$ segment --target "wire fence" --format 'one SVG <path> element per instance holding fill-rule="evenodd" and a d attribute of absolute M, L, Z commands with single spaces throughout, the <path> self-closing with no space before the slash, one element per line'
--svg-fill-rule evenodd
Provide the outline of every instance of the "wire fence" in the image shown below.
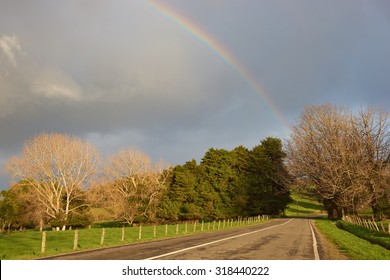
<path fill-rule="evenodd" d="M 200 221 L 196 220 L 177 223 L 146 225 L 139 224 L 131 227 L 111 228 L 93 228 L 69 230 L 62 232 L 55 231 L 55 233 L 43 231 L 41 242 L 41 255 L 45 256 L 51 247 L 59 247 L 58 243 L 62 243 L 68 250 L 71 245 L 73 251 L 85 249 L 99 248 L 105 246 L 112 246 L 150 240 L 179 236 L 196 233 L 213 231 L 225 229 L 234 228 L 261 223 L 270 219 L 269 215 L 259 215 L 259 216 L 209 221 Z M 69 232 L 73 232 L 72 236 Z"/>

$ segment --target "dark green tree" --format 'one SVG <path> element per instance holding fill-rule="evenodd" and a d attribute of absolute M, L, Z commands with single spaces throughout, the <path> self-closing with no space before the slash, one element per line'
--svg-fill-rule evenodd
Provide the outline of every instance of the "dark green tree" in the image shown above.
<path fill-rule="evenodd" d="M 160 206 L 159 219 L 178 220 L 197 219 L 202 217 L 202 209 L 199 204 L 198 183 L 198 166 L 195 160 L 192 160 L 183 165 L 178 165 L 172 169 L 172 173 L 169 180 L 167 189 L 163 196 Z"/>
<path fill-rule="evenodd" d="M 15 226 L 15 223 L 17 223 L 19 216 L 18 218 L 19 207 L 16 202 L 16 198 L 14 194 L 12 192 L 5 190 L 4 190 L 0 192 L 0 213 L 1 231 L 5 231 L 6 229 L 10 230 L 11 226 Z"/>
<path fill-rule="evenodd" d="M 247 206 L 250 200 L 248 193 L 250 186 L 251 158 L 251 154 L 249 150 L 244 146 L 240 145 L 231 151 L 231 155 L 233 159 L 232 164 L 232 168 L 235 174 L 235 179 L 233 183 L 233 203 L 234 213 L 238 216 L 248 216 Z"/>
<path fill-rule="evenodd" d="M 238 216 L 265 214 L 282 214 L 290 200 L 290 195 L 287 182 L 288 175 L 283 162 L 285 155 L 282 149 L 281 141 L 276 138 L 267 138 L 250 151 L 241 145 L 231 151 L 220 149 L 211 148 L 206 152 L 199 165 L 193 160 L 175 167 L 168 182 L 167 188 L 160 205 L 159 218 L 169 220 L 182 220 L 212 218 L 210 219 L 228 218 Z"/>
<path fill-rule="evenodd" d="M 250 171 L 250 184 L 248 192 L 250 199 L 248 205 L 248 210 L 251 215 L 262 214 L 278 215 L 283 213 L 291 199 L 289 188 L 289 176 L 283 161 L 286 156 L 282 149 L 281 139 L 269 137 L 261 141 L 261 144 L 254 147 L 251 152 L 252 160 Z"/>
<path fill-rule="evenodd" d="M 235 187 L 237 184 L 238 177 L 233 167 L 234 163 L 233 153 L 223 149 L 218 149 L 210 148 L 205 154 L 200 165 L 203 170 L 202 179 L 200 184 L 203 192 L 208 194 L 207 198 L 207 202 L 212 205 L 213 212 L 209 213 L 212 217 L 219 218 L 226 218 L 236 214 L 234 210 L 235 191 Z"/>

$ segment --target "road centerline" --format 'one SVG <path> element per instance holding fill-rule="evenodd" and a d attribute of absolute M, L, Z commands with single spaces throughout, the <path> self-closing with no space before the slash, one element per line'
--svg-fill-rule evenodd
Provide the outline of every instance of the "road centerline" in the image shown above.
<path fill-rule="evenodd" d="M 144 260 L 152 260 L 172 255 L 191 250 L 209 245 L 221 242 L 232 239 L 241 237 L 259 232 L 271 229 L 277 227 L 285 225 L 292 221 L 294 219 L 291 219 L 286 222 L 282 224 L 276 225 L 258 230 L 253 231 L 242 234 L 237 235 L 221 239 L 194 246 L 193 246 L 179 250 L 168 253 L 147 258 Z"/>

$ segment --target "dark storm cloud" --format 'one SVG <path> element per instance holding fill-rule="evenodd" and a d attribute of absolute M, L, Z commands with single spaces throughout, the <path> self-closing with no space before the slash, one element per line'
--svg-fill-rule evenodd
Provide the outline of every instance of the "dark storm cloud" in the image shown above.
<path fill-rule="evenodd" d="M 209 147 L 230 149 L 241 144 L 251 147 L 265 136 L 287 137 L 288 130 L 278 122 L 273 111 L 231 64 L 226 63 L 191 34 L 142 1 L 0 1 L 0 165 L 11 155 L 20 152 L 24 140 L 42 132 L 59 132 L 77 135 L 96 144 L 104 154 L 114 152 L 123 147 L 136 146 L 157 159 L 161 158 L 174 164 L 201 157 Z M 351 107 L 377 105 L 389 109 L 390 80 L 386 77 L 390 69 L 390 19 L 389 6 L 386 1 L 221 1 L 187 1 L 172 0 L 159 2 L 174 8 L 176 12 L 205 30 L 231 52 L 264 88 L 269 97 L 290 122 L 300 114 L 304 106 L 328 102 Z M 9 183 L 3 178 L 0 182 L 3 186 Z"/>

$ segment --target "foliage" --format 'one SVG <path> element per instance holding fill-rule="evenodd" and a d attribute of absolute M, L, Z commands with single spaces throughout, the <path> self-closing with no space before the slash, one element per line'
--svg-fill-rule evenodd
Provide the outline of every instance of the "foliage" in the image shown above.
<path fill-rule="evenodd" d="M 289 202 L 291 202 L 290 193 L 288 186 L 289 182 L 289 176 L 283 162 L 285 154 L 282 150 L 282 145 L 280 140 L 275 138 L 267 138 L 252 150 L 252 163 L 249 175 L 251 179 L 248 193 L 250 198 L 249 207 L 250 215 L 258 213 L 262 213 L 274 215 L 282 214 L 285 210 Z"/>
<path fill-rule="evenodd" d="M 0 212 L 1 230 L 2 232 L 6 230 L 10 230 L 13 223 L 17 220 L 18 214 L 18 206 L 15 202 L 16 200 L 13 194 L 9 191 L 4 190 L 0 192 Z"/>
<path fill-rule="evenodd" d="M 168 181 L 168 186 L 160 205 L 159 217 L 163 219 L 171 218 L 180 220 L 214 218 L 227 218 L 246 215 L 257 215 L 261 214 L 276 215 L 282 214 L 290 201 L 290 193 L 288 189 L 288 174 L 284 166 L 283 159 L 285 157 L 280 140 L 275 138 L 267 138 L 259 145 L 250 150 L 242 146 L 237 147 L 231 151 L 220 149 L 211 148 L 207 151 L 199 164 L 194 160 L 190 161 L 183 165 L 179 165 L 173 168 L 171 177 Z"/>

